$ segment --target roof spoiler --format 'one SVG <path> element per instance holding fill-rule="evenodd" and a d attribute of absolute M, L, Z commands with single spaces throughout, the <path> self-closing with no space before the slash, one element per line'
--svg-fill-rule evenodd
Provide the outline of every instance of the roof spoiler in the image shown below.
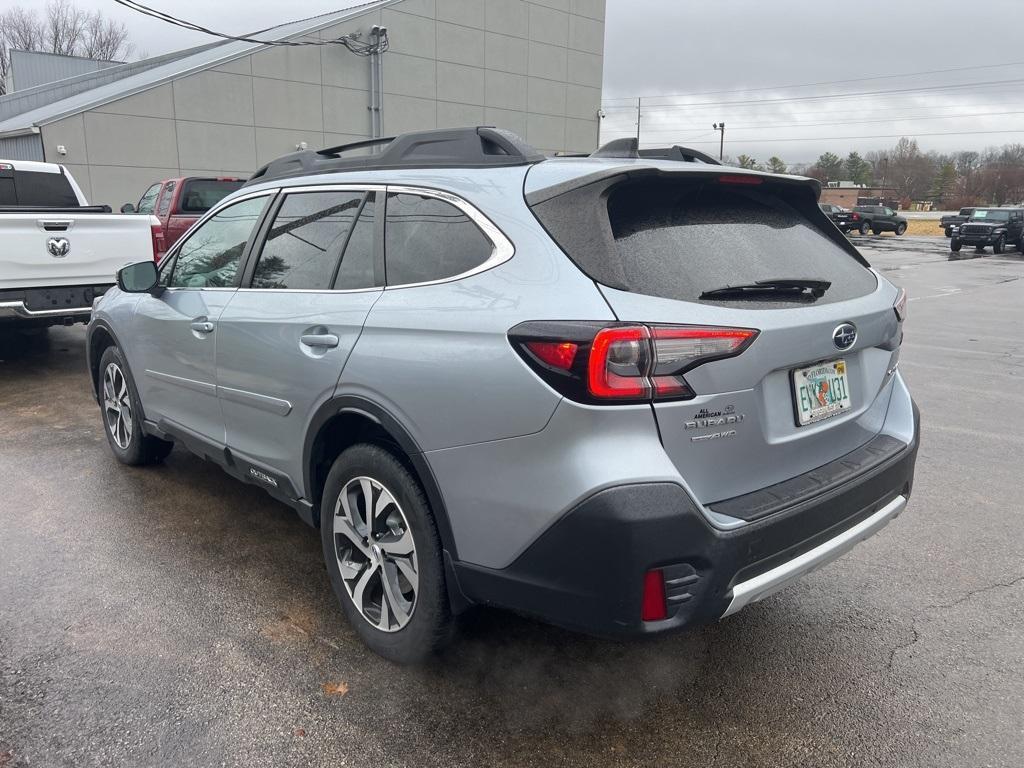
<path fill-rule="evenodd" d="M 637 159 L 641 158 L 656 159 L 683 162 L 697 162 L 710 165 L 722 165 L 721 162 L 702 152 L 678 145 L 668 147 L 639 149 L 639 142 L 636 137 L 616 139 L 604 144 L 589 157 L 603 158 Z"/>

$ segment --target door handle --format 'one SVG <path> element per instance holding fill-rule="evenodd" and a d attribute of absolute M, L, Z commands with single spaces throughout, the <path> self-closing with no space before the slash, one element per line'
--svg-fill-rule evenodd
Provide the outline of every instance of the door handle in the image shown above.
<path fill-rule="evenodd" d="M 338 336 L 331 334 L 305 334 L 300 337 L 300 342 L 304 345 L 311 347 L 328 348 L 333 348 L 339 346 L 340 340 Z"/>
<path fill-rule="evenodd" d="M 192 321 L 191 326 L 192 330 L 201 333 L 212 333 L 214 330 L 214 323 L 207 321 L 197 321 Z"/>

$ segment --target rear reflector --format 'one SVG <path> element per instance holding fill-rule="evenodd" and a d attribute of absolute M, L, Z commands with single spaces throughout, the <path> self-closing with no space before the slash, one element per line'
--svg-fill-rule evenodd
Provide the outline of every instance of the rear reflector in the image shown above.
<path fill-rule="evenodd" d="M 641 612 L 641 618 L 643 622 L 660 621 L 667 618 L 667 609 L 665 593 L 664 573 L 659 569 L 647 571 L 644 579 Z"/>
<path fill-rule="evenodd" d="M 526 347 L 543 362 L 556 368 L 567 371 L 571 369 L 579 346 L 571 342 L 554 342 L 532 341 L 526 343 Z"/>

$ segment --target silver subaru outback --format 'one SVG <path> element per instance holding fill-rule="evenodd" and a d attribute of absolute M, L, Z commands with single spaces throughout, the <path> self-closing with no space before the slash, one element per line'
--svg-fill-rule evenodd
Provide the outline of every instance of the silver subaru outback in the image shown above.
<path fill-rule="evenodd" d="M 475 605 L 495 605 L 579 631 L 605 635 L 660 633 L 733 613 L 847 551 L 901 513 L 910 495 L 918 443 L 918 413 L 898 369 L 906 296 L 873 270 L 817 206 L 819 187 L 813 180 L 732 169 L 686 147 L 638 151 L 635 141 L 612 142 L 590 156 L 546 158 L 512 134 L 488 127 L 433 131 L 290 155 L 270 163 L 199 221 L 161 261 L 128 265 L 95 307 L 88 331 L 89 366 L 109 443 L 119 461 L 135 465 L 162 461 L 177 443 L 292 507 L 321 536 L 329 578 L 345 614 L 371 649 L 400 663 L 421 660 L 448 640 L 454 615 Z"/>

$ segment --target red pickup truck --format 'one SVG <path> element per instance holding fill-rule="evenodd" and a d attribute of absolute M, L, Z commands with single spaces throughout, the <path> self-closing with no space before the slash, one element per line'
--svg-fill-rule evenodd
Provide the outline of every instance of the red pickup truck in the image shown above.
<path fill-rule="evenodd" d="M 121 213 L 135 213 L 155 215 L 159 220 L 164 234 L 164 250 L 169 249 L 191 226 L 200 217 L 227 195 L 241 187 L 246 179 L 225 177 L 184 177 L 165 180 L 151 185 L 142 196 L 137 204 L 127 203 L 121 207 Z"/>

